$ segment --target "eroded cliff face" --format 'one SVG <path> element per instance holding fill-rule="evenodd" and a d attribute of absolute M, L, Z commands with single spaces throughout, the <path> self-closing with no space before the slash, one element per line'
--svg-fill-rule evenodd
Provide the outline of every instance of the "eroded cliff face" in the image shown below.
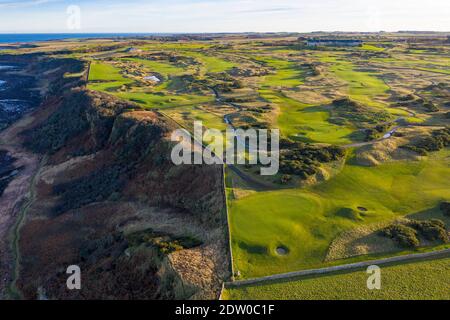
<path fill-rule="evenodd" d="M 24 212 L 24 220 L 18 231 L 19 271 L 15 288 L 24 298 L 75 299 L 218 299 L 222 283 L 228 276 L 228 262 L 226 220 L 221 166 L 175 166 L 170 159 L 172 144 L 169 138 L 176 126 L 158 113 L 143 110 L 132 104 L 79 87 L 64 85 L 63 89 L 48 94 L 45 101 L 38 110 L 9 130 L 28 151 L 39 160 L 30 183 L 27 205 Z M 79 265 L 82 273 L 82 289 L 71 291 L 66 288 L 67 268 L 71 265 Z"/>

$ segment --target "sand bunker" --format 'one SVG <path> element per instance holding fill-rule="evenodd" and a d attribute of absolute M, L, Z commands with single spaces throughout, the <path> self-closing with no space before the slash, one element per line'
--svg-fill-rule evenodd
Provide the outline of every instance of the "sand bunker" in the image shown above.
<path fill-rule="evenodd" d="M 287 255 L 289 252 L 289 251 L 286 247 L 282 246 L 281 246 L 277 248 L 276 251 L 278 255 L 283 256 Z"/>

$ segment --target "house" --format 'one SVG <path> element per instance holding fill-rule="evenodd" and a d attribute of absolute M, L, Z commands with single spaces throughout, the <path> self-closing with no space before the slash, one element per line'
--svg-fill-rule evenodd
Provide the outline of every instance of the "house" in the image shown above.
<path fill-rule="evenodd" d="M 362 40 L 352 39 L 325 39 L 319 38 L 321 39 L 307 39 L 307 45 L 312 47 L 325 46 L 343 46 L 347 47 L 362 46 L 363 42 Z"/>

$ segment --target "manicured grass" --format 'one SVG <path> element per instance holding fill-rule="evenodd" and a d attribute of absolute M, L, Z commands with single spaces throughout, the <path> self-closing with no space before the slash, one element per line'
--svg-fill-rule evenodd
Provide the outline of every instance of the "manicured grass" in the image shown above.
<path fill-rule="evenodd" d="M 445 149 L 434 159 L 413 162 L 401 161 L 381 165 L 377 167 L 364 167 L 348 163 L 337 176 L 328 181 L 315 186 L 302 189 L 295 189 L 260 192 L 235 200 L 230 200 L 230 219 L 233 251 L 236 270 L 240 271 L 243 279 L 322 266 L 330 243 L 343 231 L 362 225 L 391 220 L 396 217 L 419 212 L 435 207 L 441 200 L 450 198 L 450 183 L 448 179 L 450 168 L 446 159 L 450 153 Z M 343 208 L 351 208 L 355 209 L 360 206 L 368 208 L 367 216 L 360 221 L 340 216 L 336 213 Z M 285 256 L 277 256 L 276 249 L 279 245 L 289 249 L 289 254 Z"/>
<path fill-rule="evenodd" d="M 233 62 L 230 62 L 221 58 L 216 57 L 197 52 L 190 51 L 186 51 L 181 54 L 192 57 L 198 60 L 203 66 L 205 73 L 217 73 L 224 72 L 236 66 Z"/>
<path fill-rule="evenodd" d="M 362 50 L 376 52 L 382 52 L 386 50 L 385 48 L 379 47 L 375 45 L 371 44 L 363 44 L 363 45 L 360 49 Z"/>
<path fill-rule="evenodd" d="M 290 88 L 298 86 L 303 83 L 303 79 L 302 72 L 298 64 L 285 60 L 272 58 L 262 57 L 257 57 L 256 60 L 265 62 L 271 68 L 275 69 L 275 74 L 265 76 L 264 80 L 261 83 L 261 87 L 265 87 L 280 88 L 278 87 Z"/>
<path fill-rule="evenodd" d="M 323 57 L 322 56 L 321 61 L 330 63 L 329 70 L 339 79 L 347 83 L 348 88 L 347 91 L 349 97 L 354 100 L 368 106 L 380 107 L 384 107 L 387 105 L 375 99 L 380 99 L 387 98 L 387 92 L 389 88 L 375 73 L 363 71 L 358 71 L 352 62 L 341 59 L 343 58 Z"/>
<path fill-rule="evenodd" d="M 193 106 L 204 103 L 213 101 L 213 96 L 188 95 L 172 94 L 170 92 L 142 91 L 138 88 L 131 89 L 128 91 L 121 91 L 123 85 L 132 84 L 133 80 L 123 77 L 118 68 L 108 63 L 92 62 L 89 78 L 89 88 L 93 90 L 102 91 L 116 96 L 120 98 L 134 102 L 148 108 L 166 108 L 184 106 Z M 168 75 L 172 72 L 179 73 L 183 72 L 183 69 L 168 65 L 151 61 L 148 61 L 148 67 L 160 68 L 158 70 Z M 143 62 L 147 63 L 147 60 L 139 60 L 139 62 Z"/>
<path fill-rule="evenodd" d="M 439 259 L 381 267 L 382 285 L 381 290 L 367 290 L 367 282 L 368 276 L 365 270 L 337 274 L 306 278 L 262 285 L 258 285 L 226 290 L 223 297 L 229 300 L 245 300 L 249 299 L 262 300 L 420 300 L 425 299 L 450 300 L 449 280 L 450 268 L 450 258 Z"/>
<path fill-rule="evenodd" d="M 173 64 L 156 61 L 149 60 L 136 58 L 127 58 L 126 61 L 131 61 L 139 63 L 145 66 L 150 72 L 154 72 L 159 74 L 163 76 L 165 81 L 166 80 L 171 76 L 176 76 L 181 75 L 188 72 L 187 71 L 187 70 L 174 65 Z"/>
<path fill-rule="evenodd" d="M 309 142 L 339 144 L 347 144 L 351 143 L 349 136 L 354 130 L 354 128 L 336 125 L 329 122 L 330 114 L 328 110 L 324 107 L 316 106 L 305 104 L 279 93 L 269 90 L 260 90 L 261 97 L 270 102 L 279 106 L 280 110 L 280 114 L 278 118 L 276 127 L 281 130 L 282 135 L 297 140 L 301 140 Z"/>
<path fill-rule="evenodd" d="M 130 80 L 123 77 L 121 73 L 120 74 L 120 69 L 110 64 L 106 63 L 96 62 L 92 62 L 90 70 L 89 79 L 91 81 L 105 81 L 124 82 L 122 83 L 130 82 Z"/>
<path fill-rule="evenodd" d="M 192 106 L 213 101 L 213 96 L 182 95 L 162 94 L 147 92 L 113 92 L 114 95 L 125 100 L 129 100 L 149 108 L 157 108 L 161 109 L 174 107 L 187 106 Z"/>
<path fill-rule="evenodd" d="M 91 64 L 89 76 L 89 89 L 111 93 L 115 92 L 119 89 L 124 85 L 133 83 L 132 79 L 125 78 L 120 72 L 120 69 L 112 65 L 107 63 L 97 62 L 92 62 Z"/>

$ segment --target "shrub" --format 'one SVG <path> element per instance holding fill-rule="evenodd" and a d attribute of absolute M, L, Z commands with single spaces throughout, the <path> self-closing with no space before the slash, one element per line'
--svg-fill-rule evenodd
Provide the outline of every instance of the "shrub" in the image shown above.
<path fill-rule="evenodd" d="M 283 175 L 280 179 L 281 184 L 287 184 L 292 180 L 292 176 L 290 175 Z"/>
<path fill-rule="evenodd" d="M 431 152 L 439 151 L 446 147 L 450 146 L 450 128 L 445 128 L 447 129 L 436 130 L 429 136 L 423 138 L 419 141 L 414 144 L 405 145 L 401 147 L 407 149 L 408 149 L 413 151 L 421 155 L 426 155 Z"/>
<path fill-rule="evenodd" d="M 362 127 L 363 124 L 371 124 L 375 125 L 379 123 L 387 122 L 392 119 L 392 115 L 386 111 L 377 109 L 362 105 L 348 98 L 344 98 L 342 99 L 337 99 L 332 102 L 333 107 L 332 116 L 329 121 L 333 123 L 342 123 L 344 119 L 350 122 L 359 127 Z"/>
<path fill-rule="evenodd" d="M 415 220 L 411 221 L 408 225 L 416 230 L 426 239 L 431 241 L 435 241 L 439 240 L 445 243 L 449 241 L 445 223 L 443 221 L 436 219 L 432 219 L 425 221 L 419 221 Z"/>
<path fill-rule="evenodd" d="M 417 236 L 417 231 L 410 227 L 400 224 L 395 224 L 381 230 L 381 235 L 388 237 L 392 239 L 397 242 L 400 246 L 408 248 L 416 248 L 421 244 Z"/>
<path fill-rule="evenodd" d="M 447 202 L 442 202 L 440 206 L 440 208 L 443 214 L 450 217 L 450 202 L 446 201 Z"/>
<path fill-rule="evenodd" d="M 304 180 L 317 173 L 321 163 L 327 163 L 339 160 L 346 156 L 345 150 L 337 146 L 321 147 L 303 143 L 295 143 L 285 138 L 281 143 L 282 147 L 281 148 L 285 147 L 290 148 L 281 154 L 280 163 L 280 172 L 287 175 L 297 175 Z"/>
<path fill-rule="evenodd" d="M 89 175 L 70 182 L 57 185 L 53 187 L 53 192 L 61 197 L 61 202 L 54 210 L 54 214 L 58 215 L 69 210 L 79 208 L 90 203 L 103 201 L 115 193 L 119 196 L 125 183 L 121 175 L 122 171 L 119 165 L 98 170 Z"/>
<path fill-rule="evenodd" d="M 440 111 L 440 110 L 435 104 L 431 102 L 428 102 L 424 104 L 424 109 L 425 107 L 426 111 L 432 113 Z"/>

